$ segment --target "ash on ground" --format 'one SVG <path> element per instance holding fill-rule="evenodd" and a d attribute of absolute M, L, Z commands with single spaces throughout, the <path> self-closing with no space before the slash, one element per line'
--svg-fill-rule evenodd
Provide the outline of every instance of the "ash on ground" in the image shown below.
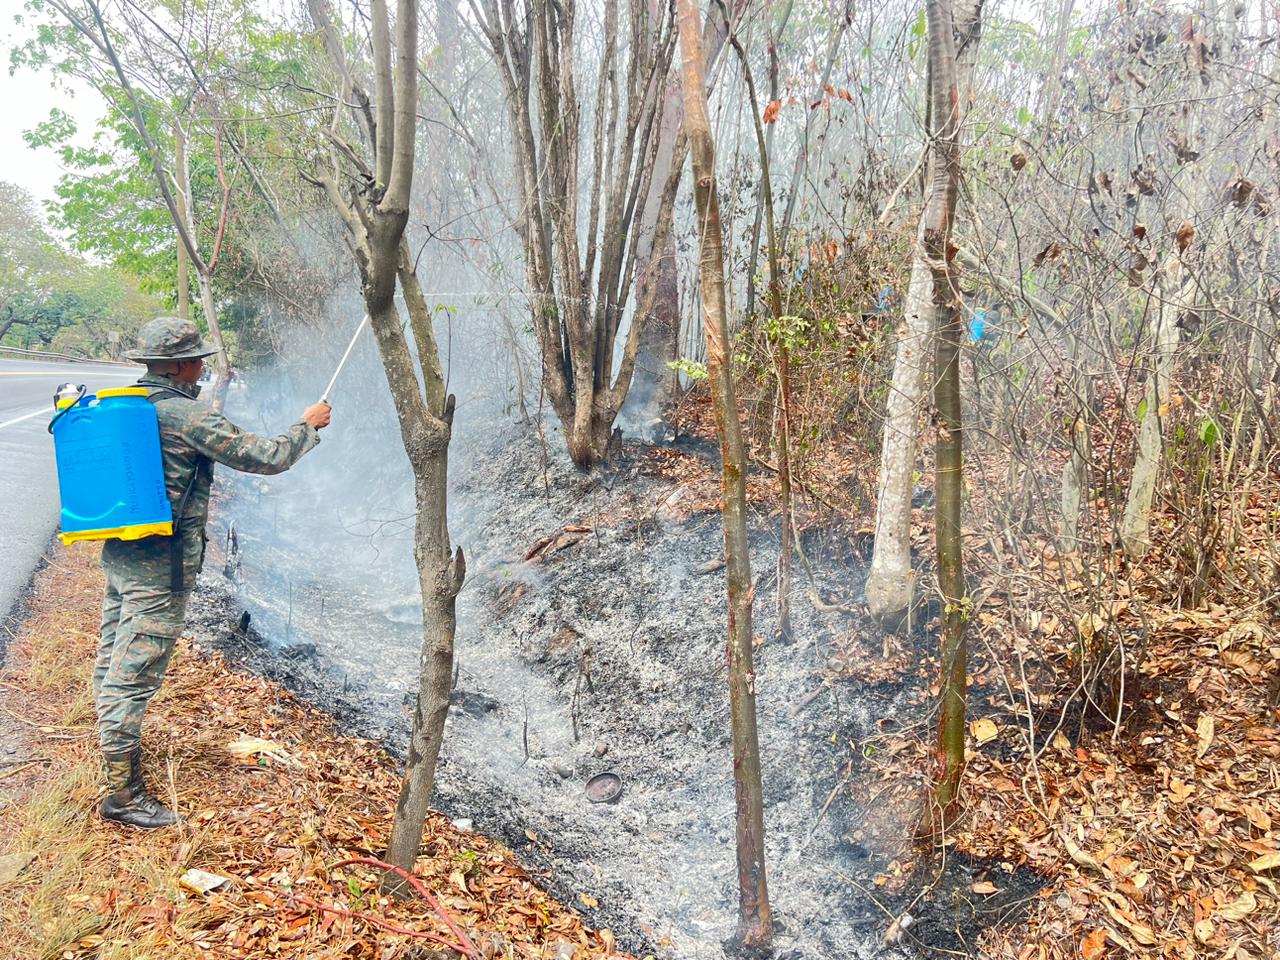
<path fill-rule="evenodd" d="M 716 960 L 734 930 L 737 910 L 733 791 L 725 658 L 726 606 L 719 513 L 684 513 L 682 487 L 648 469 L 647 447 L 628 445 L 614 471 L 585 476 L 529 432 L 512 432 L 473 449 L 452 475 L 451 534 L 465 549 L 471 574 L 459 600 L 456 690 L 437 779 L 436 806 L 511 846 L 549 889 L 613 933 L 635 955 Z M 382 505 L 356 517 L 300 467 L 294 477 L 234 480 L 210 531 L 212 548 L 192 612 L 199 635 L 335 713 L 353 733 L 382 739 L 394 754 L 406 743 L 421 634 L 408 488 L 388 486 Z M 851 786 L 865 771 L 858 747 L 886 720 L 911 712 L 907 685 L 823 683 L 835 633 L 851 628 L 844 615 L 816 612 L 796 572 L 792 646 L 776 642 L 774 567 L 778 552 L 776 518 L 757 514 L 750 524 L 756 591 L 757 671 L 770 895 L 777 923 L 776 954 L 796 958 L 908 956 L 913 952 L 885 943 L 885 930 L 912 898 L 873 899 L 872 879 L 901 854 L 919 810 Z M 863 575 L 856 545 L 820 536 L 807 543 L 824 595 L 856 596 Z M 903 942 L 942 943 L 963 951 L 990 920 L 912 907 L 939 930 L 913 926 Z M 592 803 L 584 789 L 588 778 L 607 771 L 621 776 L 624 791 L 615 803 Z M 971 873 L 953 857 L 952 883 L 959 889 Z M 244 610 L 253 617 L 250 629 L 230 629 Z"/>

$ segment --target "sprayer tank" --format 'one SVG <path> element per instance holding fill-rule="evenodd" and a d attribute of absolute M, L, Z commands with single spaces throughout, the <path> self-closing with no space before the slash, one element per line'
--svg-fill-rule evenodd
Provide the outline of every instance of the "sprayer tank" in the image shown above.
<path fill-rule="evenodd" d="M 61 498 L 61 539 L 65 544 L 82 540 L 133 539 L 172 533 L 172 510 L 165 489 L 157 415 L 144 386 L 105 390 L 78 400 L 59 400 L 59 407 L 66 411 L 52 425 Z"/>

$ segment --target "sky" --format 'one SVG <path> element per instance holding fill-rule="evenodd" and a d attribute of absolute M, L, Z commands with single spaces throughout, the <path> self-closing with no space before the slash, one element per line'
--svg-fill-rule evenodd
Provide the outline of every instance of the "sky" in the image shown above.
<path fill-rule="evenodd" d="M 40 202 L 52 199 L 54 186 L 63 172 L 57 152 L 51 149 L 31 150 L 21 135 L 46 118 L 51 108 L 60 107 L 76 120 L 79 131 L 77 142 L 87 144 L 104 109 L 95 93 L 86 86 L 72 98 L 54 87 L 50 75 L 35 73 L 25 68 L 10 76 L 9 50 L 17 43 L 27 39 L 29 27 L 15 24 L 14 18 L 23 14 L 24 0 L 0 0 L 0 178 L 24 187 Z"/>

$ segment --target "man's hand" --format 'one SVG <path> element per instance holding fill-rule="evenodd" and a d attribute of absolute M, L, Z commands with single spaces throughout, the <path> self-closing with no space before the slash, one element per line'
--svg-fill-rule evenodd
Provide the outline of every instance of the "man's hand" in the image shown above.
<path fill-rule="evenodd" d="M 330 424 L 332 407 L 328 404 L 321 402 L 309 406 L 302 414 L 302 420 L 316 430 L 322 429 Z"/>

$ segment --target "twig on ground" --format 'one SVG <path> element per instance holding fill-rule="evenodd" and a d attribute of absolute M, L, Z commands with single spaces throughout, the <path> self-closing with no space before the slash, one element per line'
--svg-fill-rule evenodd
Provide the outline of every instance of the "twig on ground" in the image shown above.
<path fill-rule="evenodd" d="M 41 759 L 32 760 L 4 772 L 0 774 L 0 781 L 16 775 L 27 769 L 38 765 L 43 762 L 47 762 L 49 758 L 39 758 Z"/>
<path fill-rule="evenodd" d="M 87 730 L 91 728 L 86 725 L 65 725 L 53 723 L 38 722 L 22 716 L 11 710 L 6 707 L 0 707 L 3 712 L 20 722 L 43 731 L 62 730 Z"/>
<path fill-rule="evenodd" d="M 845 786 L 849 781 L 852 769 L 852 761 L 848 761 L 841 779 L 832 789 L 821 808 L 810 829 L 808 836 L 811 839 L 830 807 L 841 788 Z"/>
<path fill-rule="evenodd" d="M 52 758 L 45 756 L 37 757 L 17 758 L 5 760 L 0 760 L 0 766 L 10 766 L 20 764 L 43 762 L 51 762 Z"/>
<path fill-rule="evenodd" d="M 789 719 L 794 719 L 807 708 L 824 692 L 830 689 L 832 685 L 830 678 L 825 678 L 818 687 L 804 698 L 792 711 L 789 715 Z"/>

